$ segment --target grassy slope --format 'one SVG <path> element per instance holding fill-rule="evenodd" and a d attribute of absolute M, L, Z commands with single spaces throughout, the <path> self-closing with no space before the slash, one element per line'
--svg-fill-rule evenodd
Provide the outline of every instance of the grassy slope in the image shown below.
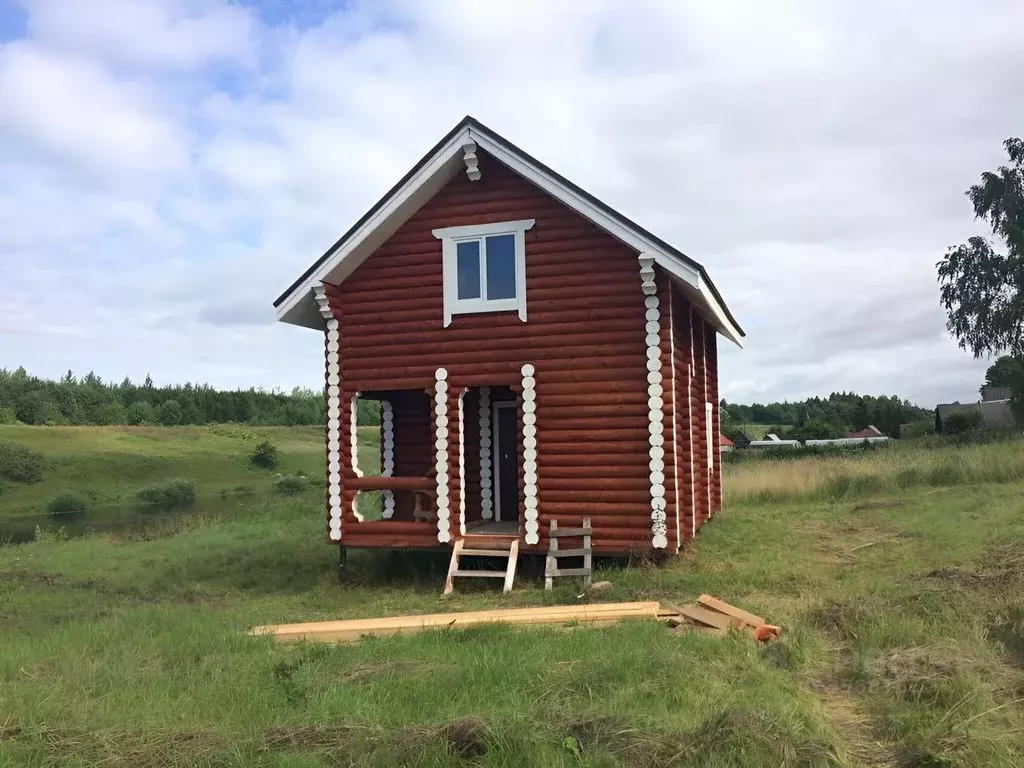
<path fill-rule="evenodd" d="M 1014 766 L 1024 762 L 1024 633 L 1024 485 L 905 488 L 886 496 L 899 505 L 858 508 L 859 498 L 734 504 L 702 530 L 693 552 L 664 568 L 610 568 L 599 574 L 616 585 L 606 599 L 691 598 L 705 590 L 736 601 L 790 628 L 785 641 L 760 651 L 743 638 L 678 637 L 650 622 L 599 629 L 512 630 L 496 627 L 361 642 L 357 645 L 280 647 L 242 634 L 251 624 L 574 601 L 572 584 L 548 594 L 527 578 L 505 599 L 488 583 L 441 599 L 442 561 L 428 574 L 399 557 L 352 555 L 355 584 L 339 589 L 333 578 L 334 550 L 323 543 L 323 518 L 316 490 L 289 502 L 257 502 L 230 517 L 181 519 L 143 539 L 101 537 L 0 548 L 0 765 L 246 766 L 469 765 L 453 753 L 486 751 L 471 764 L 501 766 L 803 765 Z"/>
<path fill-rule="evenodd" d="M 282 459 L 278 472 L 303 472 L 321 482 L 324 469 L 324 438 L 322 429 L 315 427 L 302 428 L 229 426 L 165 428 L 151 427 L 36 427 L 20 425 L 0 427 L 0 440 L 14 441 L 42 453 L 48 462 L 42 482 L 32 485 L 0 481 L 0 515 L 40 514 L 48 501 L 63 491 L 74 491 L 96 507 L 126 501 L 138 487 L 170 477 L 183 477 L 197 480 L 197 493 L 203 497 L 237 485 L 247 485 L 258 491 L 268 490 L 273 473 L 253 466 L 249 460 L 256 441 L 267 437 L 279 447 Z M 379 455 L 374 445 L 360 452 L 361 466 L 379 467 Z"/>

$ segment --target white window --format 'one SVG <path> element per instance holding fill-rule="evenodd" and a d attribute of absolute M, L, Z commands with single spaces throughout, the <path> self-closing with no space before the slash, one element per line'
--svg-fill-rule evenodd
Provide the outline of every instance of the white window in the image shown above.
<path fill-rule="evenodd" d="M 432 234 L 443 242 L 444 326 L 450 325 L 452 316 L 458 314 L 504 311 L 517 311 L 520 320 L 526 322 L 525 249 L 525 232 L 535 224 L 534 219 L 516 221 L 435 229 Z"/>

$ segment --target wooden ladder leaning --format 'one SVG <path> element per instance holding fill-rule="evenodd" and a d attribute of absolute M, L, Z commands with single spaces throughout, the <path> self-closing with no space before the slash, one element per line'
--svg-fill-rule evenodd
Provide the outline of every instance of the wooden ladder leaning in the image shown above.
<path fill-rule="evenodd" d="M 503 592 L 508 593 L 512 589 L 517 564 L 519 543 L 518 538 L 510 536 L 497 537 L 493 536 L 467 534 L 455 541 L 443 593 L 450 594 L 454 588 L 454 578 L 504 578 Z M 466 557 L 484 557 L 507 558 L 507 564 L 504 570 L 466 569 L 460 567 L 461 559 Z"/>
<path fill-rule="evenodd" d="M 550 591 L 553 587 L 553 581 L 554 577 L 577 576 L 584 576 L 584 586 L 590 586 L 592 579 L 592 559 L 591 536 L 592 532 L 590 518 L 584 518 L 580 528 L 558 529 L 557 520 L 550 521 L 549 536 L 549 551 L 546 558 L 545 577 L 545 589 Z M 559 568 L 558 558 L 583 557 L 583 568 Z M 582 548 L 572 549 L 559 549 L 559 538 L 582 538 L 583 542 Z"/>

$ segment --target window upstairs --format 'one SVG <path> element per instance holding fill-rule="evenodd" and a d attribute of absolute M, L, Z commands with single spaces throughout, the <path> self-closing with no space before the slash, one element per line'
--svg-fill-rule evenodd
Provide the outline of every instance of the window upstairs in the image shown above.
<path fill-rule="evenodd" d="M 516 311 L 521 321 L 526 321 L 525 234 L 534 224 L 534 219 L 434 229 L 432 234 L 442 241 L 444 309 L 444 327 L 450 326 L 452 315 L 474 313 Z"/>

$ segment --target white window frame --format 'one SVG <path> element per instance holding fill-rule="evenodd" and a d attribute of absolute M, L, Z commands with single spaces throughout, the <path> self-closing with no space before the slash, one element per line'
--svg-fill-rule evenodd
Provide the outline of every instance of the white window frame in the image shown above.
<path fill-rule="evenodd" d="M 526 294 L 525 232 L 534 226 L 535 219 L 442 228 L 432 230 L 432 234 L 442 241 L 443 277 L 444 327 L 449 327 L 453 315 L 462 314 L 508 311 L 517 311 L 520 321 L 527 322 Z M 489 300 L 482 297 L 486 290 L 486 247 L 485 238 L 493 235 L 515 235 L 515 249 L 516 297 L 508 299 Z M 458 299 L 457 243 L 479 240 L 481 297 L 472 299 Z"/>

